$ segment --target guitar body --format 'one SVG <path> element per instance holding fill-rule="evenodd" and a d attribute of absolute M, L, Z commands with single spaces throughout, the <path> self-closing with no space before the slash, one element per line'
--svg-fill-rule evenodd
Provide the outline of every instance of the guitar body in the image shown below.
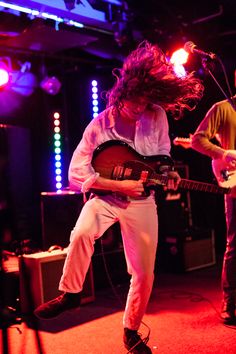
<path fill-rule="evenodd" d="M 92 164 L 96 172 L 98 172 L 101 176 L 105 178 L 122 180 L 125 179 L 130 179 L 137 180 L 141 179 L 145 182 L 147 179 L 151 178 L 151 175 L 156 172 L 161 172 L 161 167 L 164 165 L 173 166 L 173 161 L 169 156 L 163 155 L 144 156 L 138 153 L 130 146 L 122 141 L 114 140 L 110 140 L 100 145 L 95 151 L 92 160 Z"/>
<path fill-rule="evenodd" d="M 236 186 L 236 170 L 222 159 L 216 159 L 212 160 L 212 166 L 213 172 L 217 180 L 219 185 L 222 187 L 228 188 L 232 188 Z"/>

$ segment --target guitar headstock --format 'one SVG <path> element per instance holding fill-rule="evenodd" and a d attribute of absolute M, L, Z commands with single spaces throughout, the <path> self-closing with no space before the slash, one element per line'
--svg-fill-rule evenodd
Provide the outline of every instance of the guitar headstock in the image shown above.
<path fill-rule="evenodd" d="M 192 148 L 191 147 L 191 135 L 190 138 L 178 137 L 177 137 L 173 140 L 173 144 L 177 146 L 181 146 L 186 149 Z"/>

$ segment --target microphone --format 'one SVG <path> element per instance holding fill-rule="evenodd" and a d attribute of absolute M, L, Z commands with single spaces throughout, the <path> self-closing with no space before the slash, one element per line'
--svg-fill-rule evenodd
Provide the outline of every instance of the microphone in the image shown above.
<path fill-rule="evenodd" d="M 195 54 L 195 53 L 201 56 L 208 57 L 210 57 L 212 59 L 216 59 L 217 57 L 215 53 L 209 52 L 209 53 L 199 49 L 197 47 L 192 41 L 189 41 L 184 44 L 184 49 L 187 53 L 192 54 L 190 53 Z"/>

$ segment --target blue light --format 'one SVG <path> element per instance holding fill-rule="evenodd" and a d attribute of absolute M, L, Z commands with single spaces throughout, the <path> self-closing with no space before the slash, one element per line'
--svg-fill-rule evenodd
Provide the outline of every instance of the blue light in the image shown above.
<path fill-rule="evenodd" d="M 94 80 L 91 81 L 91 102 L 93 114 L 93 118 L 97 117 L 99 112 L 99 103 L 98 86 L 98 81 L 94 79 Z"/>
<path fill-rule="evenodd" d="M 57 184 L 56 182 L 56 187 L 58 191 L 59 193 L 59 191 L 62 187 L 62 183 L 58 182 Z"/>
<path fill-rule="evenodd" d="M 61 149 L 59 148 L 55 148 L 55 150 L 54 150 L 56 154 L 60 154 L 61 153 Z"/>
<path fill-rule="evenodd" d="M 22 12 L 27 14 L 32 15 L 36 17 L 40 17 L 46 19 L 54 20 L 57 23 L 64 23 L 70 26 L 73 26 L 79 28 L 83 28 L 84 26 L 83 24 L 76 21 L 65 19 L 67 18 L 62 18 L 57 16 L 57 15 L 45 12 L 39 12 L 38 10 L 30 9 L 31 8 L 16 5 L 7 3 L 7 2 L 0 1 L 0 6 L 16 11 Z"/>
<path fill-rule="evenodd" d="M 56 163 L 55 161 L 55 166 L 56 168 L 60 168 L 61 166 L 61 162 L 57 161 Z"/>
<path fill-rule="evenodd" d="M 70 19 L 67 23 L 65 19 L 65 23 L 72 26 L 80 28 L 83 28 L 84 26 L 84 25 L 78 22 L 71 20 Z"/>
<path fill-rule="evenodd" d="M 62 171 L 60 168 L 57 168 L 55 171 L 55 172 L 57 175 L 61 175 Z"/>
<path fill-rule="evenodd" d="M 30 9 L 28 8 L 16 5 L 7 3 L 2 1 L 0 1 L 0 6 L 2 6 L 6 8 L 13 9 L 11 10 L 19 11 L 25 13 L 31 14 L 36 16 L 39 15 L 39 11 Z"/>
<path fill-rule="evenodd" d="M 60 141 L 55 141 L 54 144 L 57 148 L 58 147 L 61 145 Z"/>
<path fill-rule="evenodd" d="M 47 19 L 49 19 L 53 20 L 57 22 L 64 22 L 64 20 L 56 15 L 51 14 L 43 12 L 42 11 L 41 16 Z"/>

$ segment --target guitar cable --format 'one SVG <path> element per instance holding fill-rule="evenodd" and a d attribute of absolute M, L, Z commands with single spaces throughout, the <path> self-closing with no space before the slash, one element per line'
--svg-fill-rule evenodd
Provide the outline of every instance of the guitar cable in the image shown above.
<path fill-rule="evenodd" d="M 121 297 L 118 293 L 113 283 L 108 267 L 105 254 L 104 248 L 102 240 L 102 236 L 100 239 L 101 251 L 102 258 L 106 275 L 110 286 L 115 297 L 118 301 L 121 307 L 124 309 L 125 305 L 124 301 L 122 301 Z M 151 331 L 150 327 L 143 321 L 141 321 L 141 324 L 147 329 L 147 333 L 145 337 L 143 339 L 140 335 L 141 338 L 140 341 L 138 341 L 131 349 L 130 347 L 129 351 L 125 353 L 127 354 L 131 353 L 142 341 L 145 345 L 149 340 L 149 339 Z"/>

